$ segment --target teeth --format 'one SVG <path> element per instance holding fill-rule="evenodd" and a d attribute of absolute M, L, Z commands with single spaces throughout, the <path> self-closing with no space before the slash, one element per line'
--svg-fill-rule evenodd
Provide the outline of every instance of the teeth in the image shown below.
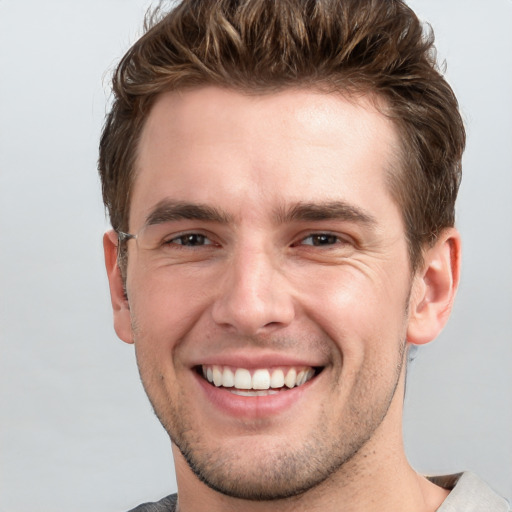
<path fill-rule="evenodd" d="M 284 386 L 284 373 L 281 369 L 277 369 L 273 371 L 271 378 L 270 384 L 271 388 L 280 388 Z"/>
<path fill-rule="evenodd" d="M 271 389 L 267 390 L 259 390 L 255 391 L 245 390 L 232 389 L 229 391 L 233 394 L 240 396 L 266 396 L 276 394 L 278 394 L 278 391 L 272 390 Z"/>
<path fill-rule="evenodd" d="M 288 372 L 285 378 L 285 384 L 288 388 L 292 388 L 295 386 L 296 382 L 297 373 L 295 369 L 291 368 Z"/>
<path fill-rule="evenodd" d="M 259 390 L 268 390 L 270 386 L 270 381 L 271 379 L 268 370 L 259 369 L 254 372 L 252 379 L 252 388 Z"/>
<path fill-rule="evenodd" d="M 296 367 L 267 369 L 258 369 L 251 371 L 247 369 L 241 368 L 222 367 L 217 365 L 211 366 L 202 366 L 202 373 L 206 380 L 218 387 L 232 388 L 231 391 L 236 394 L 243 396 L 264 396 L 277 393 L 276 389 L 284 388 L 291 388 L 303 385 L 313 377 L 314 373 L 313 368 Z"/>
<path fill-rule="evenodd" d="M 252 389 L 252 379 L 249 370 L 241 368 L 238 368 L 235 373 L 234 380 L 234 387 L 238 389 Z"/>
<path fill-rule="evenodd" d="M 225 368 L 223 372 L 223 375 L 222 386 L 227 387 L 234 387 L 235 383 L 235 376 L 233 372 L 229 368 Z"/>
<path fill-rule="evenodd" d="M 218 387 L 222 385 L 223 383 L 223 374 L 222 370 L 218 366 L 214 366 L 213 369 L 213 381 L 214 385 Z"/>

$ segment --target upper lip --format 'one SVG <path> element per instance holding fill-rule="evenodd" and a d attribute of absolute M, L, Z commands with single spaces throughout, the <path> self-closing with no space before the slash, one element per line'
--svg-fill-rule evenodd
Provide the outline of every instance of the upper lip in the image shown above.
<path fill-rule="evenodd" d="M 326 365 L 326 361 L 321 361 L 316 357 L 299 357 L 282 353 L 273 352 L 273 353 L 266 352 L 262 353 L 234 352 L 228 352 L 204 357 L 193 362 L 190 366 L 195 367 L 203 365 L 210 365 L 227 366 L 250 369 L 281 367 L 322 367 Z"/>

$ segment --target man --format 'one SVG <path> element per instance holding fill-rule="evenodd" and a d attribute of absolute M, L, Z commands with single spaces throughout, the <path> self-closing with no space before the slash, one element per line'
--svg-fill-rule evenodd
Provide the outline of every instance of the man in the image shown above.
<path fill-rule="evenodd" d="M 460 238 L 454 227 L 454 208 L 465 136 L 455 96 L 436 68 L 432 42 L 411 10 L 400 0 L 246 0 L 184 1 L 151 27 L 124 57 L 113 79 L 115 99 L 102 135 L 99 165 L 105 199 L 113 229 L 103 237 L 117 335 L 135 346 L 141 379 L 158 417 L 171 438 L 179 493 L 135 510 L 226 511 L 295 510 L 352 511 L 507 511 L 509 506 L 473 474 L 433 479 L 421 477 L 409 465 L 404 454 L 401 426 L 407 351 L 435 338 L 448 319 L 459 280 Z"/>

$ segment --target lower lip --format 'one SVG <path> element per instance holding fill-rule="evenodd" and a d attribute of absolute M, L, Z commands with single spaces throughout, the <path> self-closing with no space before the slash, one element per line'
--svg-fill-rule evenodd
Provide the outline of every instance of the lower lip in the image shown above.
<path fill-rule="evenodd" d="M 201 388 L 209 401 L 217 409 L 230 416 L 248 419 L 267 418 L 284 412 L 295 406 L 297 406 L 303 395 L 312 385 L 317 378 L 315 377 L 303 385 L 266 396 L 239 396 L 222 387 L 216 387 L 212 385 L 198 374 L 196 374 L 196 378 Z"/>

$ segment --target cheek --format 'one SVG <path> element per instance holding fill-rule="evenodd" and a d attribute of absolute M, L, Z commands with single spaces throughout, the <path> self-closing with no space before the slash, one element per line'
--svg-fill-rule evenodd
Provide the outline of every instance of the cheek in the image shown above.
<path fill-rule="evenodd" d="M 128 287 L 128 293 L 136 342 L 150 344 L 155 352 L 160 348 L 167 351 L 172 349 L 191 328 L 197 321 L 207 306 L 209 300 L 204 280 L 190 275 L 165 272 L 147 273 L 134 273 Z"/>
<path fill-rule="evenodd" d="M 321 269 L 317 274 L 310 273 L 308 279 L 302 281 L 301 296 L 300 301 L 305 310 L 305 314 L 321 326 L 328 336 L 341 346 L 344 357 L 352 357 L 360 359 L 368 352 L 385 352 L 402 340 L 405 330 L 406 303 L 409 291 L 409 283 L 402 273 L 393 278 L 394 267 L 390 266 L 389 272 L 382 271 L 378 273 L 347 266 Z"/>

